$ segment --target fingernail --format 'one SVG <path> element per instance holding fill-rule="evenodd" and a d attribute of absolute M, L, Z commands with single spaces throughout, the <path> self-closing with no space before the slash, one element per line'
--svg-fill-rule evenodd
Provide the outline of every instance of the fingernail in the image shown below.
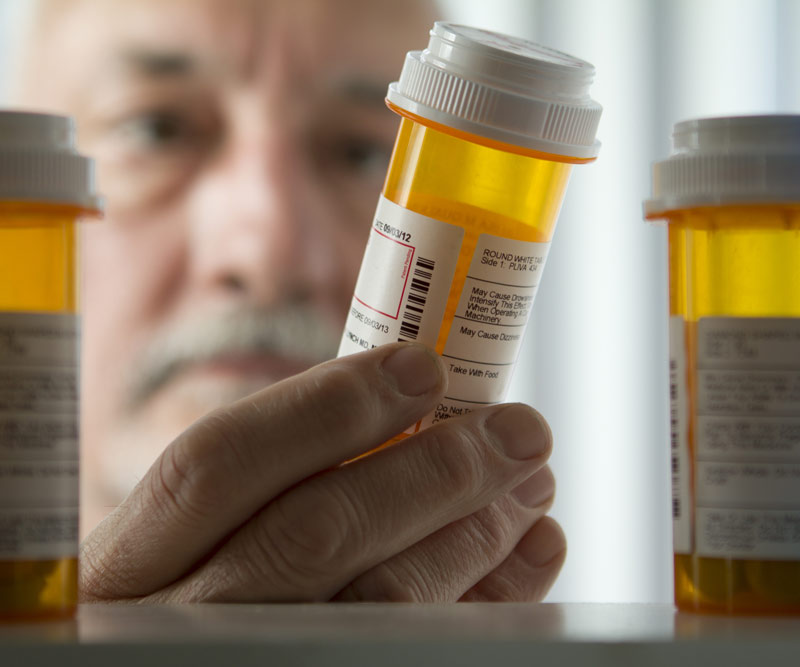
<path fill-rule="evenodd" d="M 545 467 L 540 470 L 512 490 L 511 495 L 521 504 L 526 507 L 535 508 L 551 500 L 555 491 L 555 480 L 552 473 L 549 468 Z"/>
<path fill-rule="evenodd" d="M 520 460 L 524 460 L 540 456 L 550 448 L 551 436 L 549 427 L 543 419 L 531 408 L 522 404 L 512 404 L 493 414 L 486 422 L 486 427 L 494 436 L 495 441 L 508 457 Z"/>
<path fill-rule="evenodd" d="M 560 526 L 555 521 L 548 517 L 544 517 L 534 525 L 518 544 L 517 549 L 524 558 L 535 567 L 541 567 L 550 563 L 557 557 L 564 557 L 567 546 L 564 534 Z"/>
<path fill-rule="evenodd" d="M 441 383 L 442 374 L 438 361 L 432 352 L 423 346 L 415 344 L 409 344 L 401 347 L 383 361 L 383 369 L 394 381 L 399 393 L 409 396 L 419 396 L 431 391 Z"/>

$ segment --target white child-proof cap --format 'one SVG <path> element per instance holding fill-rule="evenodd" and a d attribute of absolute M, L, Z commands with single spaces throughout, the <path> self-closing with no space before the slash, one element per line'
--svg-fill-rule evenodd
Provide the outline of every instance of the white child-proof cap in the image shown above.
<path fill-rule="evenodd" d="M 68 117 L 55 115 L 14 111 L 0 111 L 0 200 L 28 201 L 75 205 L 90 210 L 99 210 L 100 202 L 94 190 L 94 177 L 92 160 L 76 152 L 74 122 Z"/>
<path fill-rule="evenodd" d="M 653 167 L 653 196 L 644 203 L 645 217 L 654 218 L 670 211 L 696 207 L 747 204 L 800 203 L 800 115 L 761 115 L 696 119 L 676 123 L 673 133 L 674 154 L 666 160 L 655 163 Z"/>
<path fill-rule="evenodd" d="M 588 94 L 595 70 L 590 63 L 522 39 L 445 22 L 435 22 L 428 46 L 424 51 L 408 52 L 399 81 L 389 85 L 387 98 L 390 103 L 419 117 L 481 137 L 541 152 L 583 159 L 591 159 L 597 156 L 600 144 L 595 137 L 602 109 Z"/>

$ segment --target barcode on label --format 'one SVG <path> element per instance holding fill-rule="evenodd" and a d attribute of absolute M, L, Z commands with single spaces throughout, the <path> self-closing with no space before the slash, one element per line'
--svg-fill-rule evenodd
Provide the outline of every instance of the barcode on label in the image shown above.
<path fill-rule="evenodd" d="M 419 256 L 416 261 L 407 299 L 403 314 L 398 341 L 413 341 L 417 339 L 428 294 L 436 261 Z"/>
<path fill-rule="evenodd" d="M 679 455 L 679 432 L 680 424 L 677 405 L 678 397 L 677 375 L 678 371 L 677 363 L 670 359 L 670 435 L 671 457 L 672 495 L 672 516 L 673 520 L 678 520 L 682 518 L 680 496 L 680 481 L 681 469 Z"/>

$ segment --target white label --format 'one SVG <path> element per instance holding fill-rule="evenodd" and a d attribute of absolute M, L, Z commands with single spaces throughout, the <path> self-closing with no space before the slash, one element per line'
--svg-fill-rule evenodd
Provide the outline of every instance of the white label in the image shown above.
<path fill-rule="evenodd" d="M 475 249 L 443 353 L 449 372 L 448 394 L 435 411 L 421 422 L 424 426 L 468 412 L 473 408 L 502 401 L 505 397 L 530 314 L 549 248 L 549 243 L 524 242 L 481 233 Z"/>
<path fill-rule="evenodd" d="M 1 312 L 0 317 L 0 559 L 46 559 L 77 556 L 78 538 L 78 317 L 72 314 Z"/>
<path fill-rule="evenodd" d="M 702 555 L 747 559 L 797 560 L 800 540 L 800 511 L 723 509 L 716 509 L 699 507 L 697 511 L 698 535 L 697 533 L 698 553 Z"/>
<path fill-rule="evenodd" d="M 696 530 L 697 552 L 701 556 L 800 560 L 800 318 L 702 318 L 698 324 L 696 435 Z"/>
<path fill-rule="evenodd" d="M 382 197 L 379 201 L 337 356 L 342 356 L 399 340 L 420 342 L 431 347 L 435 346 L 442 321 L 463 238 L 463 228 L 438 221 L 405 209 Z"/>
<path fill-rule="evenodd" d="M 18 509 L 12 510 L 0 509 L 0 559 L 27 560 L 46 560 L 77 556 L 78 526 L 78 513 L 75 507 L 52 507 L 45 509 Z"/>
<path fill-rule="evenodd" d="M 671 316 L 669 322 L 669 361 L 670 383 L 670 452 L 672 487 L 673 549 L 676 554 L 687 554 L 692 552 L 692 512 L 690 492 L 690 477 L 688 431 L 687 362 L 684 319 L 679 316 Z"/>
<path fill-rule="evenodd" d="M 415 340 L 434 348 L 438 339 L 464 235 L 463 228 L 412 212 L 381 197 L 379 202 L 339 351 L 339 356 L 400 340 Z M 444 359 L 449 368 L 448 394 L 434 411 L 406 432 L 411 432 L 448 418 L 465 414 L 479 406 L 499 402 L 505 397 L 550 245 L 513 240 L 481 233 L 476 245 L 443 352 Z"/>

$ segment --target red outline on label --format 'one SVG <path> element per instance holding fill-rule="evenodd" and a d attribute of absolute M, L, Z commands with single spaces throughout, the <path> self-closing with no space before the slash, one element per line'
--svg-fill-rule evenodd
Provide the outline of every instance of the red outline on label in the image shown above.
<path fill-rule="evenodd" d="M 406 276 L 397 309 L 397 313 L 393 316 L 377 309 L 362 301 L 358 296 L 354 294 L 354 299 L 367 308 L 375 312 L 395 320 L 399 319 L 399 313 L 401 308 L 414 260 L 416 248 L 408 244 L 402 242 L 387 235 L 373 227 L 371 231 L 382 236 L 387 239 L 400 245 L 411 249 L 411 256 L 408 262 Z"/>

